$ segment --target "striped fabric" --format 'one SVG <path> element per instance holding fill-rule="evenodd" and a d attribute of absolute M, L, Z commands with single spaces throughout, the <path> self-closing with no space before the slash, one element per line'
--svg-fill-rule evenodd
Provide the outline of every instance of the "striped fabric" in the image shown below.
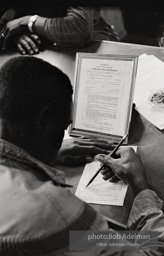
<path fill-rule="evenodd" d="M 117 34 L 114 30 L 113 27 L 108 24 L 104 21 L 100 15 L 100 10 L 98 9 L 84 8 L 81 7 L 77 8 L 71 8 L 67 9 L 67 13 L 65 17 L 49 18 L 38 17 L 34 25 L 34 29 L 39 35 L 48 40 L 54 43 L 60 47 L 78 46 L 82 46 L 86 45 L 90 42 L 96 40 L 105 40 L 118 41 L 119 39 Z"/>

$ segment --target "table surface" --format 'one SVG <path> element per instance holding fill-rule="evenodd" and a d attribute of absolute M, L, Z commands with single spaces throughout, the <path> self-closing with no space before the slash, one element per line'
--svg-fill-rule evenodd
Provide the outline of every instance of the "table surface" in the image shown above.
<path fill-rule="evenodd" d="M 104 41 L 102 42 L 93 42 L 87 47 L 81 50 L 79 52 L 90 52 L 98 54 L 110 54 L 129 55 L 133 55 L 138 56 L 144 53 L 151 55 L 154 55 L 161 60 L 164 61 L 164 49 L 157 47 L 130 44 L 111 42 Z M 160 141 L 164 136 L 162 132 L 155 127 L 136 111 L 133 110 L 132 118 L 130 128 L 129 144 L 141 146 L 149 144 L 158 139 Z M 75 60 L 76 52 L 80 50 L 77 49 L 68 49 L 64 51 L 59 50 L 52 46 L 51 48 L 40 53 L 36 57 L 43 59 L 60 68 L 64 72 L 68 75 L 73 85 L 74 76 Z M 133 199 L 132 193 L 129 188 L 126 196 L 124 205 L 121 207 L 118 206 L 92 205 L 97 211 L 102 213 L 102 214 L 120 222 L 126 224 L 131 207 Z M 82 173 L 84 166 L 76 167 L 62 167 L 58 167 L 65 172 L 67 183 L 74 185 L 72 192 L 74 193 Z M 14 56 L 18 56 L 18 53 L 8 53 L 0 52 L 0 66 L 7 60 Z"/>

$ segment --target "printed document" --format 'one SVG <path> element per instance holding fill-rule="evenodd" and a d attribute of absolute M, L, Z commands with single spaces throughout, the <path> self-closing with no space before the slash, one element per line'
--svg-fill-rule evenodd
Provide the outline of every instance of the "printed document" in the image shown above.
<path fill-rule="evenodd" d="M 75 80 L 74 108 L 73 115 L 73 120 L 70 133 L 72 135 L 85 135 L 106 138 L 112 137 L 118 138 L 123 136 L 127 133 L 129 126 L 133 101 L 134 80 L 136 72 L 137 62 L 137 57 L 102 55 L 98 55 L 83 53 L 79 53 L 77 61 Z"/>
<path fill-rule="evenodd" d="M 75 123 L 75 127 L 80 129 L 96 131 L 97 132 L 108 133 L 116 135 L 124 135 L 125 131 L 126 121 L 126 117 L 129 105 L 129 100 L 128 102 L 127 97 L 130 93 L 131 86 L 128 85 L 131 84 L 132 69 L 133 61 L 129 62 L 120 60 L 114 60 L 102 59 L 97 59 L 95 62 L 95 59 L 82 59 L 82 67 L 79 80 L 80 81 L 79 88 L 79 93 L 80 97 L 78 99 L 76 120 Z"/>
<path fill-rule="evenodd" d="M 86 165 L 76 191 L 75 195 L 84 201 L 88 203 L 93 203 L 97 204 L 110 205 L 122 206 L 123 205 L 128 186 L 121 181 L 117 183 L 112 183 L 108 181 L 104 181 L 100 172 L 98 175 L 93 181 L 86 189 L 87 184 L 90 179 L 99 168 L 100 166 L 100 162 L 96 161 L 86 164 Z"/>

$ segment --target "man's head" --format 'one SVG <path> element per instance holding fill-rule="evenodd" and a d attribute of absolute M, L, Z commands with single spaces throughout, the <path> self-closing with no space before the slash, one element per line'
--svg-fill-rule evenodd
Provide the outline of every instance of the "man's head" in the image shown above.
<path fill-rule="evenodd" d="M 64 130 L 68 125 L 70 121 L 71 98 L 72 94 L 72 87 L 67 76 L 57 68 L 46 62 L 40 59 L 32 57 L 16 57 L 11 59 L 2 66 L 0 70 L 0 119 L 11 128 L 7 130 L 12 131 L 12 136 L 15 136 L 16 140 L 13 137 L 13 141 L 9 138 L 10 141 L 21 146 L 21 141 L 14 141 L 17 140 L 27 141 L 23 148 L 28 149 L 32 144 L 32 149 L 29 151 L 35 156 L 37 156 L 38 147 L 40 147 L 40 152 L 46 150 L 46 144 L 51 150 L 54 145 L 54 156 L 61 145 Z M 15 134 L 17 130 L 19 134 Z M 12 137 L 8 134 L 7 136 Z"/>

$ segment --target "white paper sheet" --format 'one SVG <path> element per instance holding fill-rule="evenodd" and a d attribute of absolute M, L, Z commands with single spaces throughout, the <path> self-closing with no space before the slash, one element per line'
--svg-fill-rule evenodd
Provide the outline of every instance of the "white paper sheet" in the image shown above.
<path fill-rule="evenodd" d="M 100 172 L 98 175 L 90 185 L 86 188 L 87 183 L 94 174 L 96 170 L 100 167 L 100 162 L 96 161 L 93 162 L 86 165 L 76 191 L 75 195 L 84 201 L 88 203 L 102 204 L 107 205 L 113 205 L 122 206 L 124 202 L 124 200 L 128 186 L 121 181 L 117 183 L 112 183 L 108 181 L 104 181 Z"/>
<path fill-rule="evenodd" d="M 164 63 L 153 55 L 148 55 L 144 54 L 139 57 L 138 64 L 137 74 L 135 86 L 134 98 L 134 102 L 136 105 L 136 109 L 147 119 L 153 124 L 160 129 L 164 129 L 164 108 L 160 108 L 154 107 L 149 103 L 149 96 L 151 91 L 158 89 L 164 88 Z"/>
<path fill-rule="evenodd" d="M 117 183 L 112 183 L 108 181 L 104 181 L 100 172 L 98 175 L 88 187 L 86 189 L 86 186 L 91 178 L 99 168 L 101 163 L 97 161 L 93 161 L 93 162 L 86 164 L 79 183 L 76 191 L 75 195 L 84 201 L 88 203 L 93 203 L 97 204 L 110 205 L 121 206 L 123 205 L 128 186 L 121 181 Z M 136 153 L 137 151 L 137 146 L 128 146 L 133 148 Z M 120 148 L 129 147 L 127 146 L 121 146 Z"/>

